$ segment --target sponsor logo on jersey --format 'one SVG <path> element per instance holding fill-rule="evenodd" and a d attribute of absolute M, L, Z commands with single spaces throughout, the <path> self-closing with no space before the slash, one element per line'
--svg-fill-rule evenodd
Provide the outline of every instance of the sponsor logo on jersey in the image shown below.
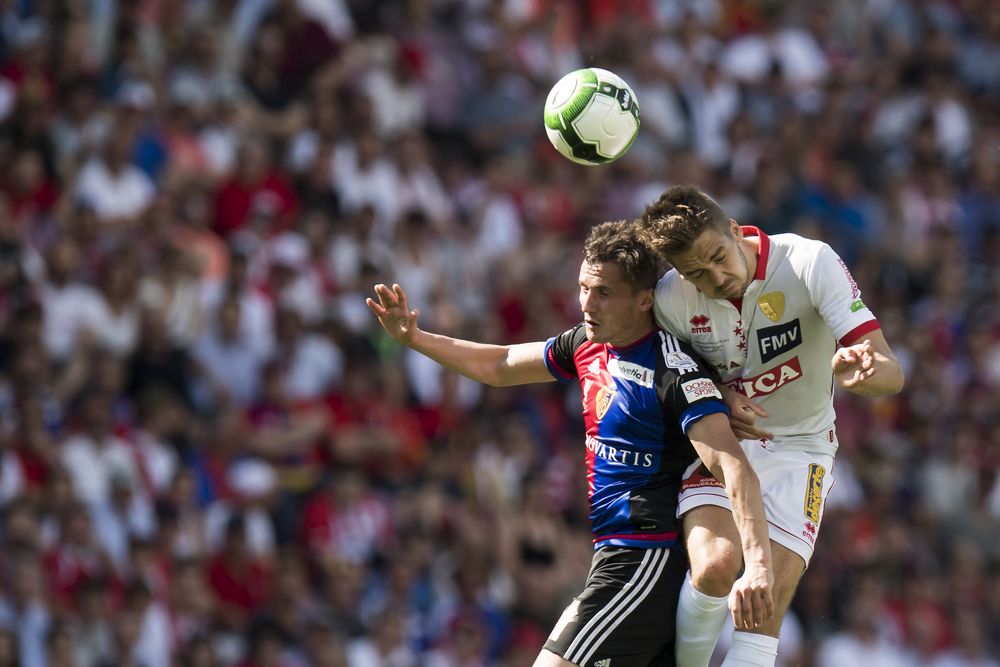
<path fill-rule="evenodd" d="M 856 281 L 847 266 L 842 259 L 838 257 L 838 262 L 845 274 L 849 282 L 853 299 L 857 299 L 860 295 L 860 290 Z"/>
<path fill-rule="evenodd" d="M 789 383 L 801 378 L 803 373 L 797 356 L 759 375 L 749 378 L 743 378 L 733 381 L 729 386 L 750 398 L 770 394 Z"/>
<path fill-rule="evenodd" d="M 595 409 L 598 422 L 604 417 L 612 403 L 617 390 L 615 386 L 611 385 L 606 385 L 599 389 L 595 398 Z"/>
<path fill-rule="evenodd" d="M 851 313 L 855 313 L 865 308 L 867 308 L 861 299 L 856 299 L 850 306 Z"/>
<path fill-rule="evenodd" d="M 702 379 L 692 380 L 682 383 L 681 387 L 688 403 L 693 403 L 704 398 L 713 397 L 721 399 L 722 397 L 720 392 L 711 379 Z"/>
<path fill-rule="evenodd" d="M 797 318 L 789 322 L 775 326 L 762 328 L 757 331 L 757 338 L 761 361 L 766 363 L 781 354 L 796 347 L 802 343 L 800 320 Z"/>
<path fill-rule="evenodd" d="M 710 325 L 710 319 L 707 315 L 701 314 L 697 314 L 688 321 L 692 324 L 691 333 L 712 333 L 712 328 Z"/>
<path fill-rule="evenodd" d="M 595 660 L 592 667 L 611 667 L 611 661 L 610 657 L 605 659 Z"/>
<path fill-rule="evenodd" d="M 586 448 L 598 457 L 615 464 L 645 468 L 651 468 L 654 464 L 654 457 L 652 453 L 631 450 L 606 444 L 596 437 L 590 435 L 586 437 Z"/>
<path fill-rule="evenodd" d="M 646 388 L 651 388 L 653 385 L 653 378 L 654 374 L 653 370 L 638 364 L 620 360 L 612 357 L 608 362 L 608 370 L 611 375 L 618 378 L 638 384 Z"/>
<path fill-rule="evenodd" d="M 758 305 L 760 309 L 769 320 L 776 322 L 780 320 L 784 312 L 785 298 L 783 292 L 773 292 L 762 295 L 758 300 Z"/>
<path fill-rule="evenodd" d="M 825 475 L 825 468 L 818 464 L 810 464 L 804 505 L 804 513 L 807 519 L 815 524 L 819 524 L 823 497 L 822 498 L 823 483 Z"/>
<path fill-rule="evenodd" d="M 668 352 L 665 358 L 665 362 L 668 367 L 680 370 L 692 370 L 697 369 L 698 366 L 694 359 L 688 355 L 682 352 Z"/>

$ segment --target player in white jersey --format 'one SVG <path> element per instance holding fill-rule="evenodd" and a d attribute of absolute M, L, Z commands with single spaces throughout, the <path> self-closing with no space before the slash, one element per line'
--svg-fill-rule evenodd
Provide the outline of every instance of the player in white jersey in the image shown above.
<path fill-rule="evenodd" d="M 837 449 L 833 395 L 834 382 L 845 390 L 866 396 L 900 392 L 905 378 L 872 312 L 863 303 L 859 289 L 843 261 L 827 244 L 792 234 L 768 235 L 730 219 L 716 202 L 693 186 L 674 186 L 645 210 L 638 223 L 646 239 L 674 267 L 658 282 L 654 312 L 661 327 L 692 346 L 718 374 L 732 412 L 733 427 L 759 477 L 770 531 L 775 575 L 775 615 L 760 628 L 737 628 L 724 667 L 743 665 L 773 667 L 780 624 L 813 551 L 827 494 L 833 482 L 833 459 Z M 678 513 L 682 515 L 692 569 L 681 593 L 677 618 L 677 666 L 706 667 L 725 620 L 727 595 L 742 566 L 738 538 L 721 484 L 697 464 L 689 470 L 682 488 Z"/>

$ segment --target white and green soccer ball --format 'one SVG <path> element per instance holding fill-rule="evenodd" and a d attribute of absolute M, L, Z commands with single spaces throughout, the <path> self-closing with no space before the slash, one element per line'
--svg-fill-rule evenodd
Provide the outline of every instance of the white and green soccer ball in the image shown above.
<path fill-rule="evenodd" d="M 547 136 L 555 148 L 563 155 L 574 162 L 587 165 L 606 164 L 619 158 L 629 149 L 638 134 L 640 119 L 639 106 L 634 93 L 625 81 L 612 72 L 597 68 L 583 68 L 567 74 L 554 85 L 545 101 L 544 116 Z"/>

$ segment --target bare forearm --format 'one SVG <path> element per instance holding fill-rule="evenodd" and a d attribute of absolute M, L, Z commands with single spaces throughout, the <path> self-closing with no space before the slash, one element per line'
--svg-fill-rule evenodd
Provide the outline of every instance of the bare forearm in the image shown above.
<path fill-rule="evenodd" d="M 409 347 L 430 358 L 452 371 L 482 383 L 497 386 L 504 384 L 499 369 L 506 358 L 509 349 L 505 346 L 479 343 L 431 333 L 419 329 Z"/>
<path fill-rule="evenodd" d="M 719 469 L 712 471 L 724 484 L 732 509 L 734 521 L 740 534 L 743 554 L 746 562 L 770 566 L 771 555 L 767 522 L 764 513 L 759 482 L 748 461 L 725 455 L 717 465 Z"/>
<path fill-rule="evenodd" d="M 869 378 L 853 387 L 844 387 L 849 392 L 863 396 L 878 396 L 896 394 L 902 390 L 904 383 L 904 375 L 900 366 L 897 361 L 880 354 L 875 354 L 875 372 Z"/>

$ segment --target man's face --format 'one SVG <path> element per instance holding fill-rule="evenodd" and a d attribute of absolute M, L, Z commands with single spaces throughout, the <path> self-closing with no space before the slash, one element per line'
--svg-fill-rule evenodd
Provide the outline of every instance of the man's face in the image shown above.
<path fill-rule="evenodd" d="M 652 306 L 653 289 L 635 290 L 624 278 L 621 269 L 616 263 L 608 262 L 591 264 L 584 260 L 579 275 L 579 298 L 584 317 L 587 339 L 591 342 L 622 346 L 630 343 L 648 332 L 649 311 Z"/>
<path fill-rule="evenodd" d="M 737 299 L 742 297 L 750 279 L 748 263 L 740 245 L 742 234 L 735 221 L 730 220 L 729 233 L 724 234 L 710 228 L 701 234 L 687 251 L 668 258 L 683 278 L 693 283 L 695 287 L 709 298 L 716 299 Z"/>

